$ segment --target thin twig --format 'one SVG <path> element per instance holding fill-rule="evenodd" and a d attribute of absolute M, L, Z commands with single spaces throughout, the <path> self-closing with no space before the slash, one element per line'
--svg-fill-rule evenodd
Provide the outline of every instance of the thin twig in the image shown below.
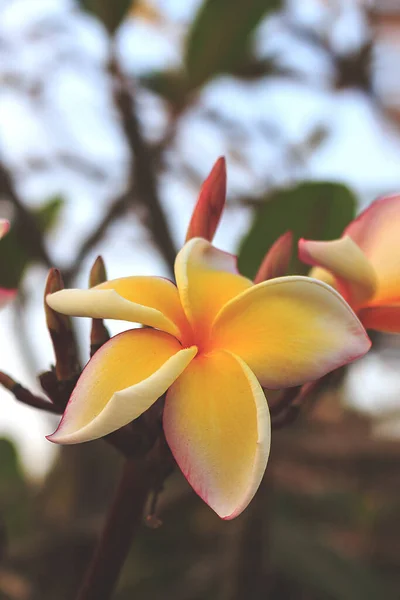
<path fill-rule="evenodd" d="M 14 380 L 8 375 L 0 371 L 0 385 L 12 393 L 17 400 L 26 405 L 55 414 L 62 414 L 62 410 L 47 399 L 36 395 L 32 393 L 26 388 Z"/>

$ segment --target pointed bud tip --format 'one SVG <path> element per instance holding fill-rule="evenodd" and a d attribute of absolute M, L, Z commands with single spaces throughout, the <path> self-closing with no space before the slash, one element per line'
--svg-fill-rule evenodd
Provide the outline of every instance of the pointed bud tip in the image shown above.
<path fill-rule="evenodd" d="M 254 280 L 256 284 L 266 280 L 286 275 L 291 260 L 293 243 L 293 234 L 291 231 L 287 231 L 277 239 L 268 251 L 265 256 L 258 271 Z"/>
<path fill-rule="evenodd" d="M 101 255 L 99 255 L 94 262 L 90 272 L 89 281 L 89 287 L 93 287 L 106 281 L 107 279 L 107 275 L 104 261 Z"/>
<path fill-rule="evenodd" d="M 55 332 L 70 331 L 71 327 L 68 317 L 57 312 L 53 309 L 49 300 L 50 297 L 64 289 L 64 285 L 61 273 L 57 268 L 51 268 L 48 274 L 44 292 L 44 304 L 47 327 L 51 335 Z"/>
<path fill-rule="evenodd" d="M 214 170 L 226 175 L 226 161 L 225 156 L 220 156 L 215 162 L 210 174 L 214 171 Z"/>
<path fill-rule="evenodd" d="M 226 162 L 225 157 L 221 156 L 216 161 L 210 173 L 202 185 L 198 199 L 193 212 L 187 232 L 186 242 L 195 237 L 200 237 L 212 241 L 220 220 L 225 203 L 226 197 L 226 184 L 227 180 L 226 169 Z"/>
<path fill-rule="evenodd" d="M 61 290 L 64 289 L 64 285 L 60 270 L 52 267 L 49 271 L 46 282 L 44 294 L 45 300 L 48 295 Z"/>
<path fill-rule="evenodd" d="M 8 375 L 2 372 L 0 372 L 0 385 L 1 385 L 6 389 L 10 391 L 14 389 L 17 384 L 15 380 L 14 380 Z"/>

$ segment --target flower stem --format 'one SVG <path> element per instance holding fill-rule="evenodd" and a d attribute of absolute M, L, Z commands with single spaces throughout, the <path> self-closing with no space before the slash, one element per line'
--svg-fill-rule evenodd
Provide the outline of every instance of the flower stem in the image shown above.
<path fill-rule="evenodd" d="M 112 596 L 121 571 L 130 549 L 132 540 L 140 526 L 146 501 L 154 480 L 148 462 L 142 459 L 127 459 L 124 466 L 122 476 L 115 496 L 108 513 L 104 529 L 98 542 L 81 588 L 76 600 L 109 600 Z"/>
<path fill-rule="evenodd" d="M 141 524 L 146 502 L 151 491 L 161 489 L 163 483 L 173 470 L 174 461 L 162 433 L 148 452 L 140 457 L 126 459 L 121 479 L 107 516 L 105 526 L 94 552 L 81 588 L 78 593 L 77 600 L 110 600 L 118 581 L 119 576 L 130 549 L 132 541 Z"/>

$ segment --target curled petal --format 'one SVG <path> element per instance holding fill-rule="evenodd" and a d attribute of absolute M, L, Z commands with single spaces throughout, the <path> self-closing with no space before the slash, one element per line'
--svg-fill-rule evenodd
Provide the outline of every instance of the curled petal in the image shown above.
<path fill-rule="evenodd" d="M 203 500 L 222 518 L 231 519 L 237 516 L 245 509 L 257 490 L 265 470 L 270 450 L 270 421 L 268 408 L 264 394 L 254 375 L 241 359 L 225 351 L 217 351 L 206 355 L 199 355 L 173 385 L 167 395 L 164 411 L 164 429 L 167 441 L 178 464 L 191 485 Z"/>
<path fill-rule="evenodd" d="M 106 435 L 127 424 L 138 417 L 154 403 L 170 386 L 185 369 L 198 351 L 195 347 L 184 349 L 175 338 L 162 332 L 149 329 L 138 329 L 127 331 L 116 336 L 100 348 L 86 366 L 71 396 L 59 426 L 55 433 L 48 437 L 50 441 L 62 444 L 72 444 L 92 440 Z"/>
<path fill-rule="evenodd" d="M 337 282 L 333 274 L 326 270 L 320 267 L 313 267 L 309 273 L 310 277 L 321 281 L 327 284 L 336 289 L 337 285 Z"/>
<path fill-rule="evenodd" d="M 371 329 L 388 333 L 400 333 L 400 303 L 396 305 L 378 306 L 365 307 L 361 310 L 359 314 L 360 319 L 366 329 Z"/>
<path fill-rule="evenodd" d="M 5 219 L 0 219 L 0 239 L 9 231 L 10 225 L 9 221 Z"/>
<path fill-rule="evenodd" d="M 216 314 L 226 302 L 246 289 L 252 286 L 252 282 L 237 273 L 236 259 L 233 255 L 220 251 L 203 238 L 194 238 L 185 244 L 177 256 L 175 264 L 175 274 L 181 301 L 187 317 L 194 331 L 197 339 L 205 338 Z"/>
<path fill-rule="evenodd" d="M 325 269 L 331 272 L 336 277 L 336 286 L 347 301 L 353 306 L 362 304 L 374 295 L 377 283 L 375 271 L 363 252 L 350 237 L 346 236 L 340 239 L 332 241 L 312 241 L 301 239 L 299 243 L 299 257 L 305 263 Z"/>
<path fill-rule="evenodd" d="M 137 276 L 124 278 L 108 281 L 88 290 L 63 290 L 47 296 L 47 302 L 52 309 L 63 314 L 96 318 L 125 320 L 138 323 L 159 329 L 182 339 L 187 332 L 188 324 L 181 307 L 177 288 L 171 281 L 162 278 Z"/>
<path fill-rule="evenodd" d="M 291 387 L 315 380 L 327 373 L 365 354 L 370 347 L 371 343 L 363 327 L 349 306 L 335 290 L 323 283 L 307 277 L 295 277 L 273 279 L 257 285 L 241 294 L 224 306 L 214 321 L 211 333 L 210 346 L 214 348 L 224 348 L 240 356 L 249 366 L 264 387 L 271 388 Z"/>
<path fill-rule="evenodd" d="M 276 240 L 267 253 L 258 271 L 254 280 L 254 283 L 258 283 L 273 278 L 283 276 L 287 273 L 291 258 L 293 242 L 293 235 L 291 231 L 287 231 Z"/>
<path fill-rule="evenodd" d="M 201 237 L 206 239 L 212 241 L 220 220 L 225 203 L 226 195 L 226 163 L 224 157 L 220 157 L 216 162 L 207 178 L 203 183 L 187 232 L 186 241 L 196 237 Z"/>
<path fill-rule="evenodd" d="M 378 280 L 377 292 L 372 301 L 373 305 L 384 304 L 390 305 L 394 301 L 400 300 L 400 253 L 398 252 L 400 231 L 400 195 L 394 195 L 379 199 L 374 202 L 353 221 L 347 228 L 344 233 L 352 238 L 365 254 L 375 270 Z"/>

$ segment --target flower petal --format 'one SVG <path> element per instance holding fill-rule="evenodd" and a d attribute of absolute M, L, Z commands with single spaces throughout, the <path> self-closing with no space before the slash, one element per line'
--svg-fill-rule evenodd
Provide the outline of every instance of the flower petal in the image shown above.
<path fill-rule="evenodd" d="M 206 355 L 199 355 L 172 386 L 167 395 L 164 411 L 164 429 L 167 441 L 178 464 L 191 485 L 204 501 L 222 518 L 231 519 L 237 516 L 245 509 L 257 490 L 265 470 L 270 450 L 270 422 L 268 406 L 263 392 L 255 376 L 241 359 L 226 351 L 217 351 Z"/>
<path fill-rule="evenodd" d="M 219 223 L 225 203 L 226 195 L 226 163 L 224 157 L 220 157 L 214 165 L 209 175 L 203 184 L 187 231 L 186 241 L 196 237 L 201 237 L 211 241 L 213 238 Z"/>
<path fill-rule="evenodd" d="M 360 311 L 359 316 L 361 321 L 366 329 L 371 329 L 389 333 L 400 333 L 400 303 L 396 305 L 376 306 L 366 307 Z"/>
<path fill-rule="evenodd" d="M 127 331 L 114 337 L 97 351 L 84 370 L 71 396 L 59 426 L 55 433 L 47 438 L 51 441 L 63 444 L 79 443 L 104 436 L 127 424 L 139 416 L 153 404 L 170 386 L 188 365 L 198 351 L 195 347 L 184 349 L 175 338 L 162 332 L 149 329 L 137 329 Z"/>
<path fill-rule="evenodd" d="M 88 290 L 63 290 L 47 296 L 47 302 L 51 308 L 63 314 L 96 318 L 106 318 L 124 320 L 136 322 L 162 330 L 181 339 L 187 334 L 188 324 L 180 303 L 179 295 L 176 286 L 169 280 L 157 277 L 138 276 L 118 279 L 108 281 Z"/>
<path fill-rule="evenodd" d="M 308 275 L 312 278 L 316 279 L 325 283 L 336 289 L 337 282 L 333 274 L 325 269 L 318 267 L 313 267 L 310 271 Z"/>
<path fill-rule="evenodd" d="M 9 221 L 5 219 L 0 219 L 0 239 L 9 231 L 10 225 Z"/>
<path fill-rule="evenodd" d="M 365 354 L 370 347 L 371 343 L 364 329 L 352 310 L 340 295 L 328 285 L 307 277 L 296 276 L 273 279 L 259 284 L 237 296 L 224 307 L 217 316 L 211 331 L 210 347 L 226 349 L 240 356 L 257 376 L 263 386 L 269 388 L 291 387 L 315 380 L 327 373 Z"/>
<path fill-rule="evenodd" d="M 344 233 L 352 238 L 365 254 L 375 270 L 378 280 L 377 292 L 373 300 L 373 305 L 384 304 L 390 304 L 394 301 L 400 301 L 400 254 L 399 250 L 400 224 L 400 195 L 393 195 L 376 200 L 349 225 Z"/>
<path fill-rule="evenodd" d="M 17 293 L 17 289 L 12 289 L 0 288 L 0 308 L 4 308 L 3 307 L 14 299 Z"/>
<path fill-rule="evenodd" d="M 220 251 L 203 238 L 192 238 L 178 253 L 175 264 L 175 274 L 182 305 L 195 333 L 196 339 L 206 338 L 210 326 L 216 314 L 226 302 L 246 289 L 252 286 L 252 282 L 237 273 L 236 259 L 233 255 Z"/>
<path fill-rule="evenodd" d="M 375 271 L 363 252 L 350 237 L 346 236 L 340 239 L 332 241 L 313 241 L 301 239 L 299 243 L 299 258 L 307 264 L 324 268 L 331 272 L 336 278 L 336 286 L 345 299 L 354 307 L 363 303 L 374 295 L 377 283 Z"/>

